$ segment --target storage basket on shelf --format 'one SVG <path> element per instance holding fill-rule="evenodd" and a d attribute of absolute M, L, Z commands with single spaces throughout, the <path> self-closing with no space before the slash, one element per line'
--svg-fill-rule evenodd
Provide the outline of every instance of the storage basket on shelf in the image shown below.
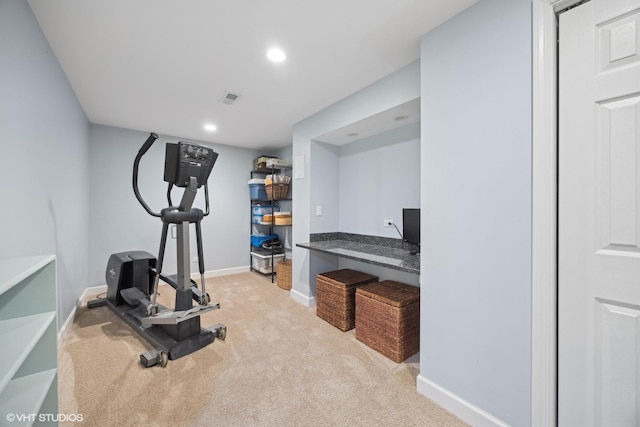
<path fill-rule="evenodd" d="M 378 277 L 362 272 L 349 269 L 343 269 L 335 271 L 327 272 L 318 274 L 316 278 L 317 292 L 316 299 L 316 315 L 344 332 L 355 327 L 355 293 L 357 288 L 378 281 Z"/>
<path fill-rule="evenodd" d="M 285 290 L 290 290 L 292 287 L 292 263 L 291 259 L 285 259 L 277 263 L 276 279 L 277 277 L 277 286 Z"/>
<path fill-rule="evenodd" d="M 277 200 L 284 199 L 287 197 L 289 185 L 287 184 L 275 184 L 270 184 L 265 186 L 266 195 L 268 200 Z"/>
<path fill-rule="evenodd" d="M 420 319 L 420 289 L 410 285 L 389 280 L 388 280 L 357 288 L 356 293 L 355 338 L 394 361 L 400 363 L 419 351 Z"/>
<path fill-rule="evenodd" d="M 284 175 L 268 175 L 265 179 L 265 188 L 267 199 L 272 200 L 277 200 L 286 199 L 289 189 L 289 185 L 291 177 Z"/>

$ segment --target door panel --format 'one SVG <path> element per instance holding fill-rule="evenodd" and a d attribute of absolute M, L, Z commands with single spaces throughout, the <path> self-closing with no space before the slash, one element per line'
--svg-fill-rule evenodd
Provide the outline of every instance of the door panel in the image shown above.
<path fill-rule="evenodd" d="M 560 15 L 559 82 L 559 175 L 558 368 L 558 406 L 560 426 L 640 426 L 640 80 L 640 0 L 593 0 Z"/>
<path fill-rule="evenodd" d="M 616 302 L 597 300 L 596 322 L 601 328 L 598 334 L 599 341 L 595 347 L 601 350 L 595 354 L 595 375 L 597 379 L 596 384 L 601 386 L 596 388 L 596 420 L 603 420 L 599 425 L 610 426 L 638 426 L 637 402 L 638 396 L 636 388 L 640 381 L 638 365 L 640 345 L 638 338 L 640 323 L 640 308 L 623 306 Z"/>
<path fill-rule="evenodd" d="M 640 31 L 640 15 L 636 10 L 632 12 L 620 15 L 597 26 L 597 51 L 600 67 L 600 71 L 606 71 L 627 65 L 640 60 Z M 602 12 L 603 18 L 609 15 Z"/>
<path fill-rule="evenodd" d="M 596 180 L 599 186 L 596 203 L 599 208 L 602 220 L 600 230 L 596 230 L 601 236 L 601 249 L 640 254 L 638 202 L 640 198 L 639 151 L 636 146 L 639 136 L 635 124 L 640 122 L 640 96 L 634 95 L 620 99 L 600 101 L 596 109 L 596 120 L 599 125 L 598 136 L 596 140 L 599 170 Z"/>

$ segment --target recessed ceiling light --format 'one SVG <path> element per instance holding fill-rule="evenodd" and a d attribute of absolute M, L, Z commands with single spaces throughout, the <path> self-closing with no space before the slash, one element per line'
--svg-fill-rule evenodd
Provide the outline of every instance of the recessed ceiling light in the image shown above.
<path fill-rule="evenodd" d="M 286 54 L 281 49 L 277 48 L 273 48 L 269 50 L 268 50 L 266 54 L 267 58 L 273 62 L 283 62 L 286 58 Z"/>
<path fill-rule="evenodd" d="M 217 127 L 213 124 L 208 123 L 210 124 L 204 124 L 204 128 L 206 131 L 213 132 L 217 130 Z"/>

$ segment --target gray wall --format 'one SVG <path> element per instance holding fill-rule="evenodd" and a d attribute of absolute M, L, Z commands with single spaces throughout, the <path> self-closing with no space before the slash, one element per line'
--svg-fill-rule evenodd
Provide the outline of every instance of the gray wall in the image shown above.
<path fill-rule="evenodd" d="M 0 169 L 3 180 L 3 207 L 0 211 L 1 236 L 0 258 L 46 254 L 57 255 L 58 305 L 59 320 L 63 321 L 68 317 L 77 299 L 86 286 L 88 267 L 88 215 L 89 189 L 88 122 L 67 80 L 26 1 L 20 0 L 0 0 L 0 135 L 2 151 L 0 155 Z"/>
<path fill-rule="evenodd" d="M 530 426 L 531 350 L 531 52 L 531 0 L 483 0 L 423 37 L 421 44 L 422 118 L 422 184 L 421 347 L 419 388 L 431 382 L 510 425 Z"/>
<path fill-rule="evenodd" d="M 304 161 L 304 178 L 294 179 L 293 194 L 293 232 L 294 242 L 308 242 L 310 234 L 326 231 L 336 231 L 338 224 L 338 207 L 333 198 L 329 199 L 327 191 L 334 184 L 333 195 L 337 194 L 337 184 L 323 182 L 322 177 L 338 170 L 338 153 L 329 147 L 324 147 L 313 139 L 321 135 L 420 97 L 420 76 L 419 61 L 416 61 L 381 80 L 324 109 L 293 126 L 293 161 L 300 156 Z M 297 301 L 306 305 L 315 305 L 315 273 L 335 265 L 337 261 L 329 260 L 322 256 L 300 248 L 294 248 L 293 275 L 293 288 L 290 295 Z M 323 217 L 315 217 L 315 207 L 319 204 L 323 206 Z M 334 159 L 329 163 L 322 163 L 326 159 Z"/>
<path fill-rule="evenodd" d="M 339 164 L 339 147 L 334 145 L 316 141 L 313 141 L 311 145 L 311 158 L 313 163 L 310 172 L 310 177 L 312 184 L 312 202 L 310 214 L 311 230 L 312 233 L 334 232 L 339 229 L 339 218 L 340 214 L 339 205 L 339 195 L 341 183 Z M 322 215 L 317 215 L 317 207 L 321 207 Z"/>
<path fill-rule="evenodd" d="M 415 123 L 369 137 L 338 147 L 338 171 L 335 184 L 338 206 L 338 231 L 352 233 L 397 238 L 401 238 L 395 227 L 383 227 L 383 219 L 392 219 L 402 232 L 402 207 L 420 207 L 420 123 Z M 375 275 L 381 280 L 394 280 L 418 286 L 420 276 L 343 258 L 339 258 L 337 268 L 350 268 Z"/>
<path fill-rule="evenodd" d="M 90 131 L 91 148 L 90 152 L 91 212 L 90 235 L 91 241 L 89 283 L 94 285 L 105 283 L 104 272 L 108 258 L 113 253 L 132 250 L 145 250 L 157 257 L 162 226 L 160 218 L 150 217 L 136 199 L 131 186 L 133 161 L 141 145 L 148 138 L 148 133 L 91 124 Z M 209 179 L 209 194 L 211 206 L 211 214 L 202 220 L 203 246 L 205 267 L 208 272 L 238 268 L 246 268 L 249 264 L 250 205 L 248 181 L 253 160 L 258 156 L 257 151 L 217 144 L 204 143 L 214 149 L 219 155 Z M 157 212 L 167 206 L 166 193 L 167 185 L 163 180 L 165 142 L 178 142 L 180 138 L 161 136 L 142 159 L 139 170 L 139 187 L 142 195 L 152 209 Z M 163 270 L 168 274 L 176 273 L 176 244 L 174 239 L 168 239 Z M 191 225 L 191 258 L 197 255 L 194 226 Z M 200 189 L 194 205 L 204 210 L 204 190 Z M 179 204 L 183 189 L 174 188 L 172 195 L 174 204 Z M 198 272 L 198 264 L 191 262 L 192 273 Z"/>
<path fill-rule="evenodd" d="M 384 219 L 391 219 L 402 232 L 402 208 L 420 208 L 420 124 L 416 123 L 392 130 L 341 146 L 339 150 L 339 224 L 338 231 L 394 238 L 401 238 L 395 227 L 385 227 L 383 223 Z"/>
<path fill-rule="evenodd" d="M 384 219 L 392 219 L 402 230 L 402 207 L 420 207 L 420 124 L 414 123 L 340 146 L 314 141 L 311 145 L 311 154 L 314 166 L 311 171 L 311 179 L 313 187 L 311 213 L 311 221 L 312 233 L 333 232 L 337 231 L 396 238 L 400 237 L 395 228 L 382 226 Z M 322 206 L 322 216 L 317 216 L 316 210 L 317 206 Z"/>

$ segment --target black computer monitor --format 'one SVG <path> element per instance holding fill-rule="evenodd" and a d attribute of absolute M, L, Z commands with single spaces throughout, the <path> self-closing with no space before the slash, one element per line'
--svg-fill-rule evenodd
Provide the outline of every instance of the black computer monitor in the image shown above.
<path fill-rule="evenodd" d="M 420 208 L 403 208 L 403 241 L 416 246 L 417 250 L 411 253 L 420 253 Z"/>

